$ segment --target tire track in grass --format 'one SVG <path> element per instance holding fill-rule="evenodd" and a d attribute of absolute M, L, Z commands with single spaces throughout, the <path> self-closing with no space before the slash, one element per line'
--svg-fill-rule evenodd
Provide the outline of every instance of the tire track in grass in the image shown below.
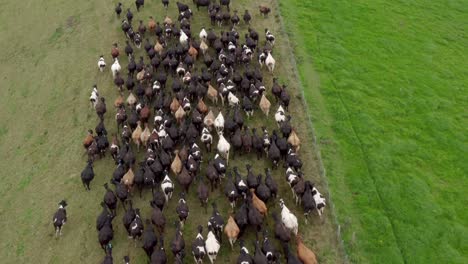
<path fill-rule="evenodd" d="M 378 189 L 376 184 L 376 180 L 370 169 L 369 163 L 366 152 L 363 146 L 363 144 L 360 138 L 350 117 L 349 110 L 342 97 L 341 90 L 335 84 L 334 80 L 332 79 L 330 80 L 338 93 L 341 104 L 346 114 L 346 118 L 353 132 L 354 136 L 357 140 L 359 144 L 359 149 L 362 155 L 362 159 L 365 165 L 365 170 L 366 168 L 367 173 L 372 180 L 372 184 L 378 197 L 380 203 L 383 209 L 383 213 L 387 219 L 390 224 L 393 236 L 397 247 L 404 264 L 408 263 L 403 253 L 401 243 L 397 235 L 393 222 L 388 214 L 388 208 L 385 203 Z"/>

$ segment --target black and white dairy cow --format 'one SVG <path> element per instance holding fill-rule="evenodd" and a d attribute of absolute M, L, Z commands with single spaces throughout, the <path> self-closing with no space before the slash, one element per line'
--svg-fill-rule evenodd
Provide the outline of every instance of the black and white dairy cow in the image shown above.
<path fill-rule="evenodd" d="M 204 258 L 206 254 L 205 245 L 204 239 L 202 233 L 203 229 L 202 226 L 199 225 L 197 229 L 198 229 L 198 233 L 195 239 L 192 243 L 192 253 L 196 264 L 200 264 L 203 263 L 203 258 Z"/>
<path fill-rule="evenodd" d="M 326 200 L 322 194 L 314 187 L 312 189 L 312 194 L 315 201 L 317 211 L 320 217 L 321 217 L 324 211 L 324 209 L 326 205 Z"/>
<path fill-rule="evenodd" d="M 62 228 L 64 224 L 65 224 L 67 220 L 66 211 L 66 206 L 68 205 L 65 200 L 63 200 L 59 202 L 59 206 L 53 217 L 53 223 L 55 232 L 55 236 L 62 235 Z"/>
<path fill-rule="evenodd" d="M 224 222 L 223 218 L 220 214 L 215 203 L 212 203 L 213 210 L 212 215 L 209 220 L 208 223 L 208 227 L 211 228 L 212 228 L 217 239 L 221 244 L 222 242 L 222 231 L 224 226 Z"/>

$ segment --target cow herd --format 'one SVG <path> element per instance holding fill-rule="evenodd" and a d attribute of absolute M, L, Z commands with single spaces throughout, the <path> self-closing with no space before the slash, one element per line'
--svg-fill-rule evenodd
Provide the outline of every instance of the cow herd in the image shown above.
<path fill-rule="evenodd" d="M 151 16 L 146 23 L 142 19 L 135 23 L 135 16 L 129 7 L 120 23 L 125 43 L 124 53 L 116 42 L 111 49 L 112 64 L 110 69 L 117 96 L 113 103 L 115 111 L 115 133 L 109 134 L 104 124 L 105 117 L 109 115 L 107 101 L 95 84 L 88 99 L 99 120 L 94 130 L 89 130 L 82 144 L 89 158 L 80 176 L 86 191 L 90 191 L 95 175 L 93 165 L 109 153 L 115 163 L 115 168 L 108 183 L 104 183 L 102 209 L 96 220 L 96 229 L 100 246 L 105 253 L 103 263 L 113 263 L 112 243 L 119 203 L 124 211 L 120 219 L 129 237 L 144 250 L 150 263 L 168 263 L 165 237 L 171 237 L 169 247 L 175 263 L 189 263 L 191 254 L 195 263 L 202 263 L 206 258 L 215 263 L 225 235 L 232 250 L 237 242 L 240 247 L 237 256 L 237 263 L 279 263 L 283 258 L 289 263 L 317 263 L 315 255 L 302 241 L 298 218 L 289 209 L 279 193 L 278 180 L 273 174 L 283 163 L 284 179 L 290 188 L 296 205 L 303 207 L 305 222 L 315 210 L 321 218 L 327 202 L 311 181 L 305 178 L 299 153 L 300 140 L 291 123 L 292 117 L 289 113 L 290 93 L 275 77 L 275 60 L 272 54 L 277 39 L 270 30 L 264 29 L 264 38 L 253 28 L 252 15 L 246 9 L 241 21 L 235 9 L 231 14 L 230 1 L 193 0 L 198 10 L 207 9 L 210 24 L 196 31 L 191 23 L 194 15 L 189 5 L 177 2 L 178 17 L 175 23 L 167 14 L 160 23 Z M 207 213 L 206 228 L 198 225 L 196 234 L 184 234 L 184 228 L 190 220 L 190 209 L 186 200 L 192 184 L 197 184 L 196 193 L 203 211 Z M 258 173 L 251 164 L 244 164 L 247 174 L 242 176 L 238 163 L 233 165 L 232 160 L 241 155 L 252 155 L 258 160 L 267 158 L 272 166 L 264 170 L 264 174 Z M 139 208 L 135 208 L 131 199 L 138 199 L 146 189 L 151 190 L 153 199 L 147 204 L 152 208 L 151 215 L 143 216 Z M 66 219 L 66 201 L 61 201 L 53 219 L 56 236 L 61 235 Z M 175 203 L 178 220 L 175 224 L 175 233 L 167 234 L 166 223 L 168 203 Z M 270 119 L 270 107 L 276 104 L 278 108 L 273 117 L 278 127 L 270 132 L 265 124 L 250 121 L 260 115 Z M 224 201 L 210 202 L 210 193 L 223 192 L 231 212 L 223 211 L 216 206 Z M 244 240 L 246 229 L 257 233 L 254 250 L 249 250 Z M 273 237 L 263 225 L 268 216 L 274 220 Z M 99 72 L 106 73 L 105 55 L 100 55 L 97 64 Z M 272 11 L 267 5 L 259 5 L 259 11 L 265 18 Z M 114 10 L 119 19 L 125 7 L 119 2 Z M 135 0 L 137 13 L 146 6 L 144 0 Z M 294 234 L 298 252 L 292 252 L 289 245 Z M 279 204 L 280 212 L 268 212 L 273 203 Z M 172 8 L 168 0 L 161 0 L 165 10 Z M 272 86 L 268 87 L 263 83 L 265 78 L 272 78 Z M 129 60 L 126 69 L 120 65 L 124 56 Z M 185 247 L 185 239 L 192 239 L 191 247 Z M 278 240 L 282 248 L 278 249 L 273 239 Z M 138 152 L 144 152 L 144 158 L 138 159 Z M 130 263 L 129 255 L 124 257 L 125 263 Z M 274 97 L 275 103 L 271 103 L 267 97 Z M 248 27 L 243 35 L 240 27 Z M 263 66 L 269 70 L 264 77 Z M 177 184 L 180 192 L 174 194 Z"/>

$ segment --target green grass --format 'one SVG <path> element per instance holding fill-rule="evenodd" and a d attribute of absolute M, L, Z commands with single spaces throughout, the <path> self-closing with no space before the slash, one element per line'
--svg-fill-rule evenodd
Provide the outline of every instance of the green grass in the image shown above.
<path fill-rule="evenodd" d="M 468 263 L 467 174 L 467 123 L 468 81 L 467 75 L 468 41 L 466 30 L 468 9 L 465 1 L 311 1 L 290 0 L 280 5 L 290 37 L 295 45 L 294 49 L 298 62 L 302 84 L 319 139 L 319 144 L 327 172 L 327 177 L 349 260 L 358 263 Z"/>
<path fill-rule="evenodd" d="M 0 77 L 2 81 L 0 92 L 0 166 L 2 170 L 2 183 L 0 187 L 0 215 L 1 231 L 0 254 L 4 263 L 98 263 L 104 255 L 98 243 L 95 221 L 100 211 L 99 204 L 104 194 L 103 184 L 110 179 L 115 166 L 109 157 L 95 163 L 96 177 L 92 183 L 90 192 L 86 192 L 81 183 L 80 174 L 86 163 L 81 143 L 87 129 L 96 127 L 97 117 L 90 108 L 88 100 L 92 85 L 97 82 L 100 93 L 108 99 L 108 112 L 105 122 L 110 133 L 115 132 L 114 110 L 111 105 L 118 93 L 112 82 L 109 68 L 105 73 L 99 73 L 96 65 L 99 54 L 104 54 L 110 69 L 110 50 L 112 43 L 117 42 L 123 46 L 124 37 L 120 30 L 120 24 L 113 12 L 115 1 L 42 1 L 3 2 L 0 6 L 0 60 Z M 256 10 L 258 2 L 250 1 L 235 1 L 232 8 L 252 10 L 254 27 L 260 34 L 267 26 L 277 37 L 274 54 L 277 61 L 277 77 L 290 86 L 293 122 L 303 142 L 301 151 L 306 177 L 316 182 L 323 194 L 328 195 L 323 179 L 319 176 L 315 153 L 307 126 L 307 118 L 298 88 L 299 84 L 294 71 L 295 67 L 289 57 L 290 53 L 288 37 L 280 26 L 278 9 L 274 8 L 268 19 L 263 19 Z M 281 170 L 274 172 L 287 204 L 300 219 L 300 232 L 304 234 L 307 243 L 316 253 L 321 263 L 341 263 L 342 259 L 330 210 L 326 210 L 325 220 L 321 222 L 315 214 L 309 226 L 305 226 L 301 216 L 301 209 L 294 207 Z M 128 239 L 121 223 L 123 211 L 120 206 L 114 223 L 115 237 L 113 241 L 115 262 L 119 262 L 124 255 L 129 254 L 133 263 L 146 263 L 146 256 L 141 248 L 134 248 L 133 242 Z M 191 212 L 184 232 L 187 248 L 187 262 L 191 261 L 189 246 L 195 236 L 194 230 L 199 223 L 205 226 L 210 213 L 206 214 L 200 209 L 192 186 L 189 202 Z M 64 236 L 55 240 L 51 219 L 59 201 L 65 198 L 68 202 L 68 222 L 64 228 Z M 135 19 L 147 19 L 150 14 L 161 21 L 165 14 L 159 1 L 147 1 L 143 11 L 135 14 Z M 172 199 L 167 209 L 168 227 L 166 238 L 166 249 L 173 236 L 172 222 L 175 218 L 176 199 Z M 133 202 L 141 209 L 143 218 L 148 217 L 151 209 L 148 204 L 151 192 L 145 191 L 143 199 L 136 197 Z M 232 262 L 238 254 L 238 249 L 231 253 L 228 244 L 223 244 L 218 262 Z M 204 8 L 199 13 L 193 8 L 196 17 L 194 21 L 195 32 L 209 23 Z M 254 118 L 246 123 L 257 128 L 260 122 L 266 122 L 269 128 L 276 127 L 271 116 L 267 121 L 258 110 Z M 228 206 L 223 194 L 216 191 L 209 200 L 218 200 L 222 215 L 228 217 Z M 241 167 L 241 172 L 245 173 L 244 163 L 253 162 L 254 155 L 247 155 L 229 163 Z M 270 162 L 255 162 L 255 172 L 260 173 Z M 248 247 L 252 251 L 253 233 L 250 229 L 247 236 Z M 270 211 L 276 211 L 280 208 L 275 201 L 269 204 Z M 175 3 L 171 2 L 169 13 L 175 19 Z M 266 85 L 271 86 L 271 76 L 265 72 Z M 134 10 L 134 1 L 122 1 Z M 262 1 L 274 6 L 274 1 Z M 266 227 L 271 229 L 271 218 Z M 168 251 L 171 264 L 173 255 Z M 121 64 L 126 65 L 126 59 L 122 59 Z M 277 106 L 273 104 L 272 111 L 276 111 Z M 241 25 L 240 30 L 245 31 L 246 27 Z"/>

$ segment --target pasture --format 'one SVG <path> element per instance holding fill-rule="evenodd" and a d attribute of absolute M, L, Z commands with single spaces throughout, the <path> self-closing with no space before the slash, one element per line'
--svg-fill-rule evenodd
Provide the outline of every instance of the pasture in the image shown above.
<path fill-rule="evenodd" d="M 105 124 L 110 134 L 116 131 L 112 102 L 118 94 L 110 73 L 110 51 L 112 43 L 119 42 L 122 54 L 125 38 L 113 10 L 115 5 L 114 1 L 41 1 L 3 2 L 0 6 L 1 60 L 0 71 L 2 75 L 0 135 L 0 150 L 3 179 L 0 189 L 0 220 L 2 224 L 0 248 L 3 263 L 97 263 L 103 259 L 104 254 L 98 243 L 95 225 L 104 192 L 103 184 L 109 181 L 115 166 L 110 156 L 95 162 L 95 178 L 91 185 L 91 191 L 84 191 L 79 174 L 86 165 L 82 142 L 87 130 L 97 125 L 98 119 L 88 100 L 93 84 L 97 84 L 101 95 L 109 99 Z M 290 112 L 293 124 L 302 140 L 300 154 L 304 164 L 305 177 L 315 182 L 320 191 L 328 198 L 324 182 L 319 175 L 303 103 L 291 54 L 291 44 L 279 21 L 279 11 L 275 1 L 262 1 L 272 7 L 272 13 L 265 19 L 259 15 L 257 2 L 241 0 L 231 4 L 231 9 L 249 9 L 253 17 L 252 24 L 263 40 L 263 30 L 267 27 L 276 35 L 275 56 L 277 63 L 274 76 L 288 85 L 291 96 Z M 284 170 L 281 166 L 273 174 L 280 187 L 280 194 L 299 219 L 299 228 L 308 246 L 313 249 L 321 263 L 339 263 L 343 261 L 329 207 L 325 209 L 322 222 L 314 212 L 309 225 L 305 226 L 301 208 L 294 205 L 284 177 Z M 133 241 L 129 239 L 121 223 L 123 209 L 119 206 L 114 223 L 113 255 L 115 263 L 121 261 L 124 255 L 129 255 L 133 263 L 146 263 L 147 258 L 141 247 L 135 248 Z M 190 246 L 196 234 L 197 225 L 205 226 L 212 210 L 204 214 L 195 195 L 196 184 L 192 184 L 188 200 L 191 212 L 184 230 L 187 263 L 192 261 Z M 145 7 L 137 14 L 133 1 L 122 1 L 125 7 L 131 7 L 136 19 L 146 20 L 151 15 L 160 22 L 166 16 L 160 1 L 146 1 Z M 55 240 L 51 219 L 60 199 L 67 199 L 68 221 L 60 238 Z M 179 188 L 177 182 L 174 197 L 165 210 L 168 221 L 166 232 L 166 250 L 171 264 L 172 256 L 168 247 L 174 233 L 172 222 L 176 219 L 175 209 Z M 254 154 L 238 156 L 229 163 L 238 166 L 245 176 L 245 164 L 252 163 L 255 173 L 263 173 L 264 168 L 272 166 L 268 160 L 256 161 Z M 142 199 L 135 194 L 134 205 L 141 209 L 143 219 L 148 218 L 151 210 L 149 203 L 152 192 L 145 190 Z M 198 12 L 188 0 L 194 13 L 193 32 L 199 32 L 201 26 L 210 24 L 204 7 Z M 254 118 L 245 122 L 255 128 L 264 122 L 271 131 L 276 125 L 271 113 L 267 120 L 257 109 Z M 210 194 L 209 202 L 216 201 L 226 221 L 229 212 L 227 200 L 219 190 Z M 233 262 L 239 253 L 238 245 L 232 253 L 225 239 L 217 262 Z M 98 71 L 96 63 L 101 53 L 105 56 L 108 67 L 104 74 Z M 254 231 L 250 229 L 246 236 L 247 247 L 253 252 Z M 175 2 L 171 1 L 168 14 L 176 20 Z M 265 84 L 270 89 L 272 76 L 264 69 Z M 279 211 L 278 201 L 269 202 L 269 211 Z M 270 216 L 265 225 L 271 231 L 272 221 Z M 278 108 L 271 96 L 272 113 Z M 246 26 L 241 23 L 239 31 L 246 32 Z M 127 62 L 124 58 L 121 63 L 124 68 Z"/>
<path fill-rule="evenodd" d="M 318 137 L 318 142 L 325 165 L 330 190 L 336 209 L 349 260 L 356 263 L 468 263 L 468 251 L 467 174 L 467 119 L 468 85 L 467 72 L 468 40 L 466 29 L 468 22 L 466 1 L 310 1 L 293 0 L 281 2 L 280 7 L 294 46 L 305 95 Z"/>

